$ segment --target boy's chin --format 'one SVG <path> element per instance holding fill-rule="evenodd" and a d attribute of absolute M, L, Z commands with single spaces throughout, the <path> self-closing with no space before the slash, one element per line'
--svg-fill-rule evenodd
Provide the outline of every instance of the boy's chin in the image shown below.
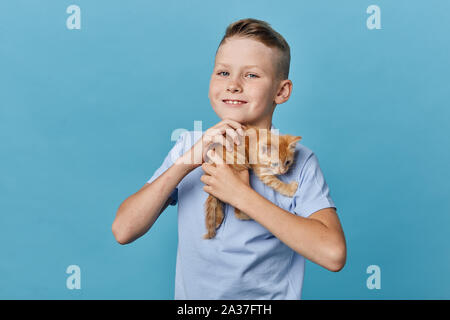
<path fill-rule="evenodd" d="M 240 117 L 235 115 L 225 115 L 221 117 L 219 117 L 223 120 L 227 119 L 235 121 L 241 124 L 247 124 L 248 120 L 248 119 L 245 118 L 245 116 Z"/>
<path fill-rule="evenodd" d="M 232 120 L 238 122 L 242 124 L 246 123 L 248 120 L 245 114 L 241 114 L 238 112 L 217 112 L 216 110 L 216 114 L 220 117 L 219 118 L 223 120 L 226 119 Z"/>

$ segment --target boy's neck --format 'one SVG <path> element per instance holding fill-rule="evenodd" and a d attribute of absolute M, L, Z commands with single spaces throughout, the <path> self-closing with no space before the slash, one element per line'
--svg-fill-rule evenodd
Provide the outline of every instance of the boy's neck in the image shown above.
<path fill-rule="evenodd" d="M 257 128 L 261 129 L 265 129 L 270 131 L 272 127 L 272 122 L 270 118 L 270 121 L 266 121 L 258 123 L 242 123 L 245 125 L 250 125 Z"/>
<path fill-rule="evenodd" d="M 262 118 L 261 118 L 256 121 L 250 122 L 245 122 L 241 124 L 245 125 L 250 125 L 257 128 L 261 129 L 265 129 L 270 131 L 272 127 L 272 113 L 268 114 Z"/>

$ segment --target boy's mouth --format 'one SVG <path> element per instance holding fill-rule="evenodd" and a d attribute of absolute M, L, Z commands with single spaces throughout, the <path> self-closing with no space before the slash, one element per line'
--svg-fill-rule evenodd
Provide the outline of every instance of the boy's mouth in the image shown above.
<path fill-rule="evenodd" d="M 233 106 L 237 106 L 242 105 L 247 103 L 248 102 L 241 100 L 229 99 L 226 99 L 222 100 L 225 104 Z"/>

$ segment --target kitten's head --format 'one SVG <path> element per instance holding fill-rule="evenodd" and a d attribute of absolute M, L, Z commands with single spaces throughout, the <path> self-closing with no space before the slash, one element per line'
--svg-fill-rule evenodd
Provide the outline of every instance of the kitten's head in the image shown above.
<path fill-rule="evenodd" d="M 302 139 L 302 136 L 282 135 L 278 135 L 270 134 L 268 137 L 267 142 L 263 141 L 263 139 L 259 142 L 260 148 L 260 159 L 265 167 L 274 175 L 278 175 L 286 173 L 294 161 L 294 157 L 296 145 L 298 141 Z"/>

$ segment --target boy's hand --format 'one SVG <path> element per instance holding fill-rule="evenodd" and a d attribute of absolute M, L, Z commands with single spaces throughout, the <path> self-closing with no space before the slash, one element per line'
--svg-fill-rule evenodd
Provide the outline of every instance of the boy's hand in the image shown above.
<path fill-rule="evenodd" d="M 242 202 L 242 197 L 246 198 L 246 191 L 251 190 L 249 182 L 249 174 L 248 170 L 245 170 L 238 172 L 232 169 L 228 164 L 224 163 L 222 158 L 213 150 L 209 150 L 207 156 L 216 164 L 203 163 L 202 168 L 205 173 L 200 179 L 205 185 L 202 189 L 224 202 L 236 207 L 237 203 Z"/>
<path fill-rule="evenodd" d="M 177 161 L 178 163 L 191 164 L 193 169 L 200 166 L 205 162 L 206 154 L 211 147 L 215 144 L 219 144 L 226 147 L 228 151 L 232 151 L 234 142 L 238 145 L 243 141 L 245 126 L 233 120 L 225 119 L 208 129 L 194 146 L 181 157 Z"/>

